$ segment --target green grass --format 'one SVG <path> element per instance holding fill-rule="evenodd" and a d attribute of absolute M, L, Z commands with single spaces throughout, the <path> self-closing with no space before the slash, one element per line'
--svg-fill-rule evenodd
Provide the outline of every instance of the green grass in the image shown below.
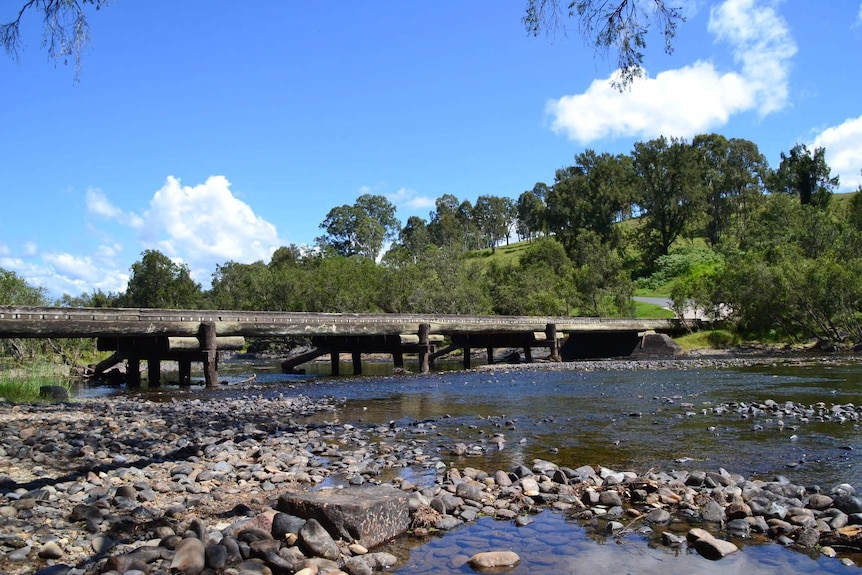
<path fill-rule="evenodd" d="M 674 312 L 658 305 L 635 301 L 635 317 L 642 319 L 674 319 L 676 316 Z"/>
<path fill-rule="evenodd" d="M 471 251 L 466 254 L 466 257 L 471 260 L 481 261 L 486 265 L 492 261 L 500 263 L 518 263 L 521 256 L 527 249 L 530 245 L 530 241 L 523 241 L 519 242 L 513 242 L 508 245 L 498 246 L 494 252 L 490 248 L 481 250 Z"/>
<path fill-rule="evenodd" d="M 25 403 L 47 401 L 40 396 L 40 387 L 51 385 L 65 387 L 68 392 L 71 388 L 71 384 L 66 376 L 60 373 L 57 366 L 49 364 L 43 364 L 24 368 L 13 368 L 5 367 L 0 373 L 0 398 L 15 403 Z"/>
<path fill-rule="evenodd" d="M 725 330 L 703 330 L 675 338 L 674 341 L 685 351 L 708 349 L 725 349 L 734 347 L 739 345 L 743 342 L 738 335 Z"/>

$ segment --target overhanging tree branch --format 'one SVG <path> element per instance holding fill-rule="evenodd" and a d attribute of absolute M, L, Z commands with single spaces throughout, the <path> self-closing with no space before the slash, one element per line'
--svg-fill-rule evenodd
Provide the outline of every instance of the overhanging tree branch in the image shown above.
<path fill-rule="evenodd" d="M 665 53 L 673 53 L 673 41 L 678 23 L 686 21 L 679 8 L 670 6 L 663 0 L 572 0 L 564 10 L 558 0 L 528 0 L 525 15 L 522 19 L 528 32 L 536 37 L 539 33 L 553 34 L 564 31 L 564 11 L 569 18 L 578 17 L 580 36 L 594 44 L 596 51 L 604 53 L 615 51 L 618 73 L 612 81 L 612 85 L 622 91 L 644 75 L 643 62 L 647 36 L 651 23 L 655 23 L 664 37 Z"/>
<path fill-rule="evenodd" d="M 49 58 L 68 64 L 70 57 L 75 63 L 75 81 L 79 78 L 83 51 L 89 42 L 89 28 L 85 7 L 89 5 L 98 10 L 112 0 L 26 0 L 14 19 L 0 26 L 0 43 L 11 58 L 17 59 L 23 48 L 20 33 L 20 26 L 26 13 L 31 12 L 41 12 L 43 21 L 42 47 L 47 49 Z"/>

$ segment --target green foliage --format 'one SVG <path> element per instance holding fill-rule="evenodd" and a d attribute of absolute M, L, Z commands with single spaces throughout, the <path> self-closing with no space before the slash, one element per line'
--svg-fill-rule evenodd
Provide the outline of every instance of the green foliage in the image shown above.
<path fill-rule="evenodd" d="M 767 162 L 754 143 L 747 140 L 737 139 L 728 140 L 723 136 L 717 134 L 697 135 L 691 143 L 697 153 L 699 161 L 699 169 L 705 192 L 706 208 L 705 236 L 710 246 L 717 247 L 731 229 L 744 229 L 749 214 L 762 196 L 763 182 L 769 171 Z"/>
<path fill-rule="evenodd" d="M 601 241 L 614 247 L 619 244 L 620 234 L 615 224 L 630 215 L 633 196 L 632 184 L 633 172 L 630 158 L 621 155 L 615 156 L 605 153 L 600 155 L 591 150 L 587 150 L 575 157 L 576 165 L 556 171 L 555 182 L 547 196 L 545 215 L 547 229 L 559 239 L 571 255 L 576 249 L 581 235 L 585 233 L 597 234 Z"/>
<path fill-rule="evenodd" d="M 687 245 L 675 248 L 669 254 L 657 258 L 655 265 L 655 271 L 649 276 L 641 279 L 637 282 L 637 286 L 654 292 L 658 291 L 672 283 L 675 279 L 687 276 L 697 270 L 701 270 L 723 260 L 719 254 L 710 248 L 693 245 Z"/>
<path fill-rule="evenodd" d="M 786 156 L 782 151 L 780 165 L 773 173 L 768 183 L 771 192 L 788 194 L 799 198 L 801 204 L 815 206 L 821 209 L 827 208 L 834 189 L 839 186 L 839 178 L 831 176 L 831 171 L 825 160 L 825 148 L 815 148 L 813 153 L 803 144 L 796 144 Z"/>
<path fill-rule="evenodd" d="M 202 301 L 201 285 L 193 281 L 187 265 L 175 263 L 162 253 L 156 250 L 145 250 L 142 254 L 142 259 L 131 266 L 131 274 L 126 292 L 120 298 L 120 306 L 127 307 L 181 309 L 194 309 L 200 306 Z"/>
<path fill-rule="evenodd" d="M 725 349 L 742 344 L 742 339 L 736 334 L 727 330 L 719 329 L 705 329 L 673 339 L 683 350 L 688 351 L 706 349 Z"/>
<path fill-rule="evenodd" d="M 510 229 L 515 219 L 515 206 L 511 199 L 488 195 L 483 195 L 478 198 L 473 208 L 472 219 L 478 229 L 482 239 L 483 247 L 489 247 L 495 252 L 497 244 L 504 238 L 508 238 Z"/>
<path fill-rule="evenodd" d="M 47 305 L 46 290 L 40 286 L 32 286 L 28 282 L 13 271 L 7 270 L 0 268 L 0 305 Z"/>
<path fill-rule="evenodd" d="M 643 225 L 640 229 L 647 267 L 658 257 L 668 254 L 671 246 L 679 237 L 690 237 L 704 219 L 705 193 L 696 150 L 684 140 L 661 137 L 650 141 L 636 143 L 632 155 L 638 193 L 634 201 L 642 212 Z"/>
<path fill-rule="evenodd" d="M 395 208 L 384 196 L 365 194 L 358 198 L 353 205 L 344 205 L 331 209 L 320 226 L 327 233 L 316 240 L 324 250 L 330 250 L 335 254 L 347 257 L 358 255 L 374 260 L 380 255 L 385 242 L 395 240 L 400 229 L 400 223 L 395 217 Z"/>

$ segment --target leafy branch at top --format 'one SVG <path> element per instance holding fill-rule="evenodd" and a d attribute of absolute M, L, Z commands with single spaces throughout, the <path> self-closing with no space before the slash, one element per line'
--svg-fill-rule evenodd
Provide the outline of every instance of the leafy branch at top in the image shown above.
<path fill-rule="evenodd" d="M 616 51 L 618 73 L 612 81 L 614 87 L 622 91 L 644 75 L 643 59 L 647 36 L 651 22 L 658 25 L 665 40 L 665 53 L 673 53 L 673 41 L 678 23 L 686 21 L 680 9 L 669 5 L 663 0 L 573 0 L 564 9 L 559 0 L 528 0 L 526 12 L 522 19 L 528 32 L 536 37 L 539 33 L 553 34 L 565 31 L 565 18 L 578 17 L 580 36 L 593 42 L 597 51 L 604 53 Z"/>

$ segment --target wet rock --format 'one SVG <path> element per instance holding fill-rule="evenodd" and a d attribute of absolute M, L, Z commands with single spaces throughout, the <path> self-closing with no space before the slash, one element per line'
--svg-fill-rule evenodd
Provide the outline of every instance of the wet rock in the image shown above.
<path fill-rule="evenodd" d="M 715 523 L 719 523 L 723 522 L 725 517 L 724 508 L 714 500 L 709 500 L 701 509 L 701 517 L 703 521 Z"/>
<path fill-rule="evenodd" d="M 825 510 L 832 506 L 833 502 L 832 498 L 826 495 L 822 494 L 813 494 L 808 498 L 807 506 L 812 509 L 819 510 Z"/>
<path fill-rule="evenodd" d="M 698 528 L 693 528 L 687 534 L 687 539 L 699 554 L 708 559 L 713 560 L 718 560 L 738 551 L 738 547 L 732 543 L 715 537 L 705 530 Z"/>
<path fill-rule="evenodd" d="M 669 531 L 664 531 L 661 536 L 662 542 L 665 546 L 672 547 L 677 547 L 681 545 L 686 542 L 686 538 L 684 536 L 678 535 Z"/>
<path fill-rule="evenodd" d="M 832 503 L 833 507 L 838 509 L 848 515 L 851 515 L 862 512 L 862 499 L 848 493 L 838 493 Z"/>
<path fill-rule="evenodd" d="M 344 570 L 350 575 L 371 575 L 374 571 L 370 565 L 361 557 L 351 557 L 344 563 Z"/>
<path fill-rule="evenodd" d="M 491 551 L 478 553 L 472 556 L 468 562 L 471 567 L 477 570 L 484 570 L 516 566 L 520 561 L 520 557 L 515 553 L 511 551 Z"/>
<path fill-rule="evenodd" d="M 804 548 L 811 549 L 815 548 L 819 544 L 820 534 L 816 528 L 806 527 L 799 530 L 796 535 L 796 543 Z"/>
<path fill-rule="evenodd" d="M 655 509 L 644 516 L 648 522 L 655 524 L 664 524 L 669 522 L 671 518 L 670 513 L 664 509 Z"/>

